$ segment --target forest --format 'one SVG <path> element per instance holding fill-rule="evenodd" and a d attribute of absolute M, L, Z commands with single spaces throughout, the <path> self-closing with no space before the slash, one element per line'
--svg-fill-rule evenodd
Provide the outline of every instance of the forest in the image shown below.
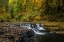
<path fill-rule="evenodd" d="M 0 22 L 17 22 L 18 21 L 23 22 L 21 21 L 26 22 L 40 21 L 49 21 L 60 22 L 64 22 L 64 0 L 0 0 Z"/>

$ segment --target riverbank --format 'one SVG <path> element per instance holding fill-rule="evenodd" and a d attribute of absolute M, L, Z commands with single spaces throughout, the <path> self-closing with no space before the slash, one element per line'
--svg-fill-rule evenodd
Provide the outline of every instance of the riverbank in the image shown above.
<path fill-rule="evenodd" d="M 59 33 L 60 34 L 64 34 L 64 22 L 51 22 L 43 21 L 42 24 L 44 24 L 44 28 L 45 28 L 53 32 Z"/>
<path fill-rule="evenodd" d="M 64 31 L 64 22 L 54 22 L 42 21 L 38 21 L 40 22 L 37 21 L 35 22 L 25 22 L 28 23 L 42 23 L 44 26 L 43 27 L 51 31 Z M 17 25 L 21 23 L 26 23 L 24 22 L 4 22 L 3 25 L 5 23 L 12 24 L 16 23 Z M 0 27 L 2 24 L 3 23 L 0 23 Z"/>
<path fill-rule="evenodd" d="M 45 26 L 43 26 L 45 29 L 49 30 L 49 31 L 56 32 L 61 34 L 61 33 L 64 34 L 64 22 L 48 22 L 49 21 L 31 22 L 31 23 L 41 23 Z M 22 22 L 4 22 L 9 24 L 14 24 L 14 23 L 17 23 L 17 25 Z M 0 26 L 3 25 L 0 23 Z M 29 23 L 29 22 L 26 22 Z M 22 23 L 23 23 L 23 22 Z M 4 23 L 3 24 L 4 24 Z"/>
<path fill-rule="evenodd" d="M 20 24 L 21 22 L 18 23 L 14 23 L 14 22 L 5 22 L 5 23 L 0 23 L 0 42 L 17 42 L 18 41 L 18 42 L 23 42 L 29 39 L 28 38 L 30 38 L 34 36 L 34 32 L 31 30 L 26 28 L 22 28 L 22 27 L 20 27 Z M 48 38 L 54 33 L 54 34 L 57 34 L 61 36 L 64 36 L 64 25 L 63 24 L 64 24 L 64 22 L 41 22 L 44 26 L 43 26 L 46 29 L 50 31 L 53 32 L 53 33 L 47 33 L 48 35 L 50 35 Z M 46 34 L 45 37 L 47 37 Z M 39 22 L 37 22 L 38 24 Z M 46 38 L 45 40 L 47 40 Z M 55 36 L 57 37 L 56 35 Z M 28 23 L 28 22 L 27 22 Z M 51 34 L 51 35 L 50 34 Z M 61 35 L 60 34 L 61 34 Z"/>
<path fill-rule="evenodd" d="M 0 42 L 23 42 L 27 40 L 25 38 L 29 39 L 30 38 L 35 35 L 33 34 L 34 32 L 32 30 L 20 27 L 19 26 L 18 24 L 10 23 L 0 23 Z"/>

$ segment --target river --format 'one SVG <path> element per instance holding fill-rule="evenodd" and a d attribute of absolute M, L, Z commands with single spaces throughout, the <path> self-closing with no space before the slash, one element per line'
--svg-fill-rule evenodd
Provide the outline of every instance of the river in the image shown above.
<path fill-rule="evenodd" d="M 34 24 L 30 23 L 3 23 L 3 26 L 0 26 L 0 42 L 64 42 L 64 34 L 60 34 L 55 32 L 52 32 L 44 28 L 43 24 L 35 23 Z M 27 29 L 28 29 L 28 31 L 24 30 Z M 19 32 L 20 34 L 18 34 Z M 25 31 L 22 31 L 23 30 Z M 22 32 L 23 33 L 21 33 L 21 32 Z M 13 35 L 12 36 L 12 34 L 13 34 Z"/>
<path fill-rule="evenodd" d="M 58 34 L 54 32 L 51 32 L 43 28 L 44 27 L 40 24 L 33 24 L 35 25 L 31 28 L 31 27 L 28 23 L 28 27 L 26 28 L 32 29 L 34 32 L 34 36 L 31 38 L 25 41 L 26 42 L 64 42 L 64 35 L 62 34 Z"/>

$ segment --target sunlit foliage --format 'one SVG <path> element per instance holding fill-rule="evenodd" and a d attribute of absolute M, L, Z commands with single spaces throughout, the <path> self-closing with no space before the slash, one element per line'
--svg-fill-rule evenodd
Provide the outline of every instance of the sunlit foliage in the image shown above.
<path fill-rule="evenodd" d="M 64 19 L 64 0 L 0 0 L 0 22 L 4 22 L 15 21 L 30 21 L 28 22 L 33 21 L 41 21 L 45 20 L 50 21 L 64 21 L 63 17 Z M 52 18 L 52 19 L 51 20 L 51 18 Z"/>

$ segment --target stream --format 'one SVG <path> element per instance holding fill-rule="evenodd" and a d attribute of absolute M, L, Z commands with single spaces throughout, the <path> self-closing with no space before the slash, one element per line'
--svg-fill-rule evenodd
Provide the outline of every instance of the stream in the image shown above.
<path fill-rule="evenodd" d="M 64 42 L 64 35 L 60 34 L 56 34 L 55 32 L 51 32 L 43 28 L 43 24 L 23 24 L 19 27 L 22 27 L 30 29 L 34 31 L 34 36 L 29 39 L 27 37 L 27 40 L 23 42 Z"/>
<path fill-rule="evenodd" d="M 47 29 L 45 29 L 43 24 L 39 23 L 2 23 L 4 24 L 0 24 L 1 25 L 0 28 L 0 42 L 64 42 L 64 34 L 60 34 L 55 32 L 52 32 Z M 3 25 L 3 26 L 2 27 L 2 25 Z M 58 32 L 58 31 L 57 30 L 57 32 Z"/>

